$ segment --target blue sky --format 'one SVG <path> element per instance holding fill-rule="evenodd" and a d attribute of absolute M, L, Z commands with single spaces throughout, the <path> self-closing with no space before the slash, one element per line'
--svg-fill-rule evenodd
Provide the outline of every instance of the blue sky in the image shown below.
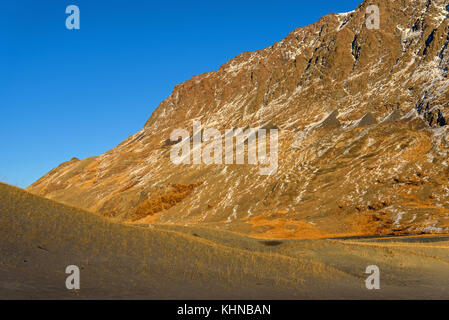
<path fill-rule="evenodd" d="M 82 158 L 98 155 L 114 147 L 130 135 L 140 130 L 153 111 L 171 92 L 175 85 L 189 79 L 194 75 L 217 69 L 228 60 L 243 52 L 261 49 L 281 40 L 295 28 L 316 22 L 322 16 L 331 12 L 346 12 L 355 9 L 362 0 L 327 1 L 247 0 L 205 1 L 165 1 L 159 2 L 130 0 L 115 1 L 74 0 L 31 1 L 3 1 L 0 5 L 0 181 L 21 187 L 27 186 L 61 163 L 75 157 Z M 80 8 L 81 30 L 67 30 L 65 26 L 66 17 L 65 8 L 72 3 Z"/>

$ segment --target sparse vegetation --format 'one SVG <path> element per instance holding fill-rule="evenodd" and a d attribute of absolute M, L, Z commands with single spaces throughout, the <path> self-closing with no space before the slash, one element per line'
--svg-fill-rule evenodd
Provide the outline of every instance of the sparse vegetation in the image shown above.
<path fill-rule="evenodd" d="M 196 184 L 175 184 L 171 186 L 168 190 L 163 190 L 160 194 L 152 195 L 148 198 L 139 203 L 135 209 L 135 211 L 131 218 L 132 221 L 136 221 L 146 217 L 171 208 L 184 199 L 190 195 L 196 187 L 202 184 L 198 183 Z"/>
<path fill-rule="evenodd" d="M 240 299 L 351 298 L 355 299 L 376 297 L 409 298 L 447 298 L 449 294 L 448 284 L 449 242 L 421 243 L 377 243 L 372 240 L 262 240 L 211 227 L 164 225 L 122 225 L 93 214 L 32 195 L 17 188 L 0 184 L 0 226 L 2 235 L 0 242 L 2 281 L 10 284 L 8 288 L 0 290 L 1 298 L 103 298 Z M 363 288 L 365 267 L 372 264 L 379 265 L 382 271 L 382 291 L 375 296 Z M 65 276 L 64 267 L 70 264 L 78 265 L 82 271 L 82 288 L 75 296 L 63 288 Z"/>

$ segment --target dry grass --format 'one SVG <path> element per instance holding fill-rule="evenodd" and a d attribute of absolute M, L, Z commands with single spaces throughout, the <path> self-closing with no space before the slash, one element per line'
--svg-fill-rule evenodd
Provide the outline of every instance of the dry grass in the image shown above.
<path fill-rule="evenodd" d="M 283 217 L 284 212 L 278 212 L 274 214 L 267 213 L 254 217 L 250 218 L 248 222 L 252 225 L 252 230 L 251 235 L 258 238 L 269 239 L 318 239 L 327 237 L 314 226 L 304 222 L 296 221 Z"/>
<path fill-rule="evenodd" d="M 153 195 L 149 198 L 139 203 L 135 209 L 135 211 L 131 217 L 131 221 L 136 221 L 144 218 L 158 213 L 171 208 L 189 196 L 201 183 L 195 184 L 175 184 L 171 186 L 168 190 L 163 190 L 161 193 Z"/>
<path fill-rule="evenodd" d="M 29 297 L 37 294 L 41 297 L 65 297 L 67 292 L 62 287 L 64 276 L 64 265 L 75 264 L 83 268 L 83 284 L 92 290 L 81 290 L 79 297 L 110 297 L 115 296 L 139 298 L 279 298 L 317 296 L 322 287 L 328 287 L 329 275 L 339 278 L 346 276 L 333 268 L 311 260 L 288 256 L 272 251 L 266 246 L 259 244 L 257 240 L 246 238 L 254 246 L 261 246 L 263 250 L 248 250 L 242 238 L 229 233 L 215 233 L 217 239 L 209 239 L 175 230 L 124 225 L 111 222 L 101 217 L 45 199 L 40 198 L 13 187 L 0 185 L 0 226 L 2 233 L 0 248 L 2 255 L 0 270 L 5 277 L 26 289 L 3 292 L 2 297 Z M 41 292 L 42 288 L 54 288 L 48 291 Z"/>
<path fill-rule="evenodd" d="M 449 276 L 447 244 L 412 245 L 332 240 L 278 240 L 275 245 L 267 245 L 266 241 L 214 228 L 204 227 L 164 225 L 125 225 L 112 222 L 99 216 L 31 195 L 19 189 L 0 184 L 0 256 L 0 287 L 9 289 L 0 290 L 0 298 L 83 298 L 210 299 L 293 299 L 297 298 L 332 299 L 397 298 L 449 298 Z M 64 268 L 70 264 L 79 265 L 82 273 L 82 289 L 74 295 L 63 288 L 65 279 Z M 364 289 L 365 267 L 372 264 L 379 265 L 382 271 L 382 291 L 376 294 Z"/>

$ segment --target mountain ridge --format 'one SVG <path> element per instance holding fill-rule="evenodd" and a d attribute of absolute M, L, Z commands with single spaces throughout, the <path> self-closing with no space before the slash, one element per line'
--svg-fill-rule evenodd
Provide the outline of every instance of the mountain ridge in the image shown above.
<path fill-rule="evenodd" d="M 448 149 L 446 124 L 449 96 L 447 73 L 449 65 L 449 37 L 448 12 L 443 1 L 389 0 L 380 3 L 365 1 L 354 11 L 342 14 L 328 14 L 314 24 L 294 30 L 283 40 L 261 50 L 243 53 L 226 63 L 217 70 L 197 76 L 175 87 L 172 94 L 153 112 L 143 129 L 103 155 L 78 161 L 72 160 L 51 171 L 28 188 L 30 192 L 121 220 L 130 221 L 138 209 L 141 222 L 208 224 L 264 237 L 313 237 L 331 234 L 372 234 L 448 232 L 449 196 L 447 156 Z M 230 128 L 279 128 L 279 168 L 275 176 L 261 177 L 254 166 L 176 166 L 170 163 L 168 140 L 172 131 L 178 128 L 191 130 L 193 120 L 200 120 L 205 128 L 216 128 L 222 132 Z M 379 31 L 366 28 L 366 8 L 373 4 L 379 6 L 381 22 Z M 331 127 L 316 128 L 316 124 L 326 119 L 335 110 L 339 111 Z M 393 111 L 402 116 L 382 123 Z"/>

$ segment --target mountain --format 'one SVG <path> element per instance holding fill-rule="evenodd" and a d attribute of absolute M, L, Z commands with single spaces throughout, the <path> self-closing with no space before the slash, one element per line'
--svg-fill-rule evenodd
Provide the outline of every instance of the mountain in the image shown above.
<path fill-rule="evenodd" d="M 438 233 L 449 232 L 449 171 L 448 156 L 449 80 L 447 76 L 449 65 L 449 12 L 443 0 L 386 0 L 379 3 L 365 1 L 352 12 L 326 15 L 313 25 L 296 29 L 283 40 L 263 50 L 243 53 L 212 72 L 197 76 L 175 87 L 172 94 L 155 110 L 143 129 L 103 155 L 82 160 L 74 159 L 57 167 L 28 188 L 30 192 L 115 219 L 132 223 L 198 224 L 236 231 L 263 238 L 318 238 L 336 235 Z M 236 165 L 174 164 L 170 159 L 170 151 L 181 141 L 169 140 L 174 129 L 192 130 L 194 120 L 201 123 L 202 129 L 215 128 L 224 135 L 227 129 L 252 128 L 279 129 L 278 168 L 272 175 L 260 175 L 260 165 Z M 380 10 L 380 29 L 367 29 L 368 7 L 374 3 Z"/>

